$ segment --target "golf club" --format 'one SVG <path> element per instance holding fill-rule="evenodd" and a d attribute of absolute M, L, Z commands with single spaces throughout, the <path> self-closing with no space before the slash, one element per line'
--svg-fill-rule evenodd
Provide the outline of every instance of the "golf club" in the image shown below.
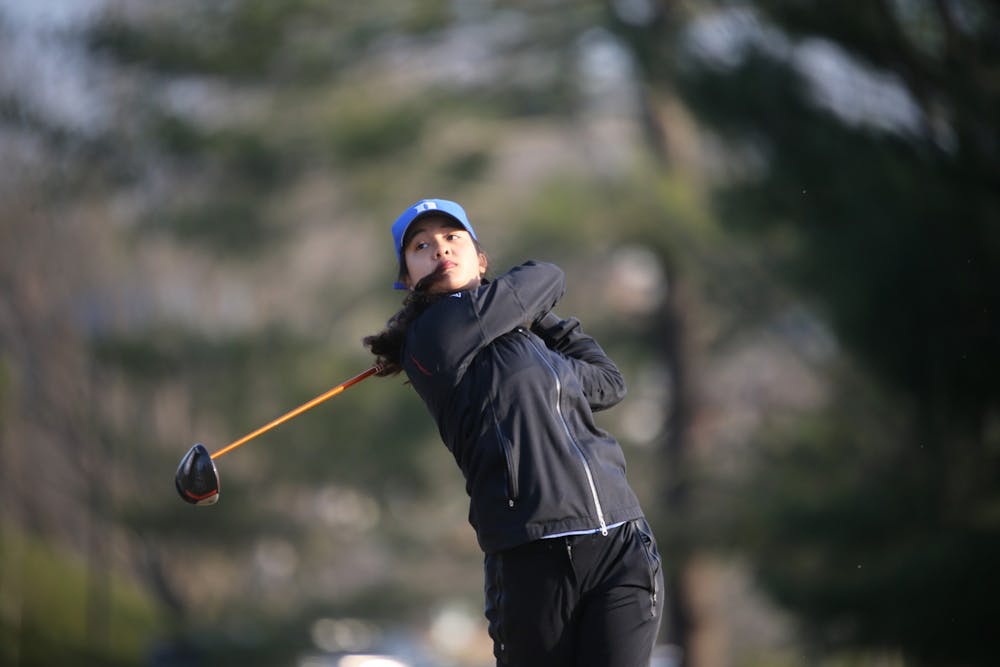
<path fill-rule="evenodd" d="M 381 366 L 376 365 L 334 387 L 215 452 L 210 454 L 203 444 L 197 442 L 182 458 L 175 474 L 175 486 L 182 499 L 189 503 L 197 505 L 212 505 L 218 501 L 220 490 L 219 476 L 214 460 L 327 400 L 381 370 Z"/>

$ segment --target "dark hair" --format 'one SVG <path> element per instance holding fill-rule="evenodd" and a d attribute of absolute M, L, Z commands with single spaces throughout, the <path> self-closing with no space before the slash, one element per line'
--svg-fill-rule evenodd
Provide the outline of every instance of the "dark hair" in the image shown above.
<path fill-rule="evenodd" d="M 402 349 L 409 325 L 432 304 L 447 296 L 447 293 L 431 293 L 428 288 L 442 277 L 443 272 L 439 269 L 423 278 L 407 295 L 400 310 L 390 318 L 382 332 L 364 337 L 362 342 L 376 357 L 376 363 L 382 367 L 376 374 L 383 377 L 397 374 L 402 371 Z"/>

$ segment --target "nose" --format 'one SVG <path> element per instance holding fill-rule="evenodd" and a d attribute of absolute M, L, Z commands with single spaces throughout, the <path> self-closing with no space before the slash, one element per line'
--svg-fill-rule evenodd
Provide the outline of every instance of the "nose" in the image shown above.
<path fill-rule="evenodd" d="M 445 255 L 450 254 L 447 244 L 437 239 L 434 246 L 434 257 L 439 258 Z"/>

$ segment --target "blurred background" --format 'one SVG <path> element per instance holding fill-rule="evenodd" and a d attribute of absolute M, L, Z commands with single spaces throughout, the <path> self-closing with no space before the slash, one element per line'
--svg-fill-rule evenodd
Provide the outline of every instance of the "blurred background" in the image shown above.
<path fill-rule="evenodd" d="M 0 0 L 0 665 L 374 667 L 482 667 L 493 663 L 482 612 L 482 558 L 467 520 L 464 485 L 421 402 L 401 378 L 371 379 L 218 461 L 223 493 L 213 508 L 194 508 L 179 500 L 171 479 L 181 456 L 197 441 L 213 451 L 371 365 L 361 337 L 379 330 L 400 304 L 388 227 L 397 214 L 419 197 L 446 197 L 464 204 L 498 272 L 529 258 L 558 262 L 567 272 L 568 292 L 558 312 L 579 317 L 626 373 L 630 396 L 599 419 L 627 450 L 629 473 L 660 539 L 669 589 L 656 667 L 890 667 L 995 665 L 1000 627 L 1000 321 L 1000 7 L 989 0 L 756 1 L 230 0 Z"/>

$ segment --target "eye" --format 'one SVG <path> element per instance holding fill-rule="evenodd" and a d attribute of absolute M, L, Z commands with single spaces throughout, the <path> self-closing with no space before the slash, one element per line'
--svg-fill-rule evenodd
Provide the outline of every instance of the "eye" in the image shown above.
<path fill-rule="evenodd" d="M 421 250 L 427 247 L 428 247 L 428 243 L 424 241 L 420 241 L 415 243 L 412 246 L 414 250 Z"/>

